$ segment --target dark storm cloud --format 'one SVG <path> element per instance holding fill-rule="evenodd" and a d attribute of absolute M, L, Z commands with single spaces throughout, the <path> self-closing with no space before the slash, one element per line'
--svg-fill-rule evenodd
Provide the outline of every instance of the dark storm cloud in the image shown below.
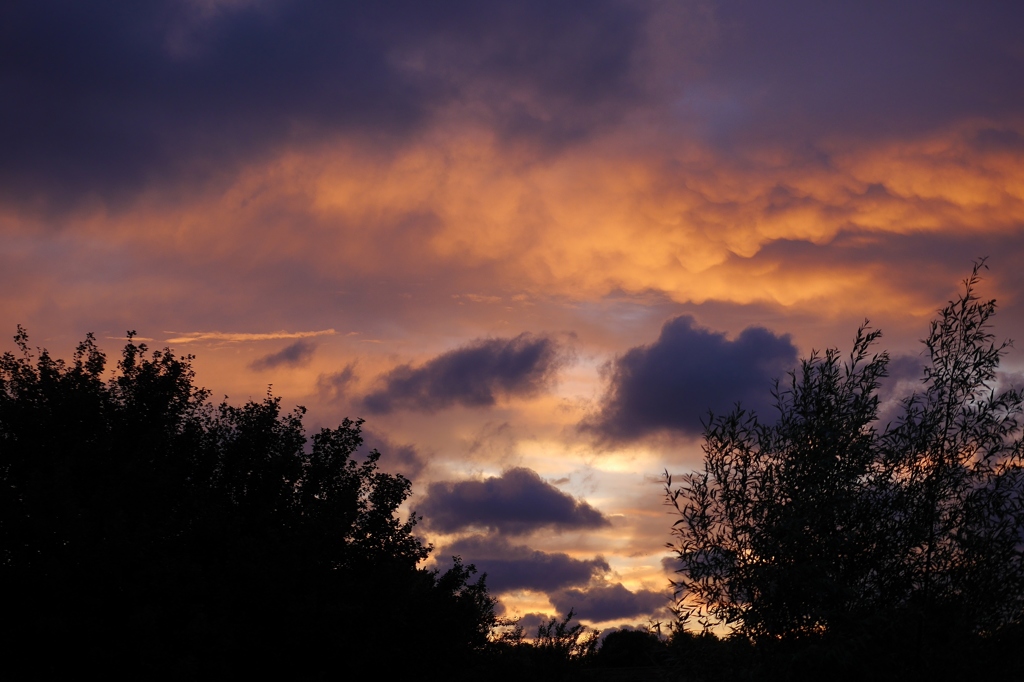
<path fill-rule="evenodd" d="M 769 330 L 749 326 L 734 340 L 728 340 L 724 334 L 699 327 L 691 316 L 680 316 L 665 323 L 658 339 L 652 344 L 633 348 L 614 361 L 611 370 L 611 383 L 599 414 L 583 426 L 613 440 L 629 440 L 665 429 L 696 435 L 702 431 L 701 421 L 710 411 L 719 414 L 729 411 L 737 402 L 766 416 L 772 403 L 770 391 L 773 379 L 779 378 L 796 364 L 797 350 L 788 335 L 777 336 Z"/>
<path fill-rule="evenodd" d="M 962 3 L 949 0 L 844 3 L 739 1 L 701 4 L 615 1 L 525 0 L 513 3 L 387 1 L 144 2 L 41 0 L 6 4 L 0 14 L 0 184 L 7 197 L 35 205 L 58 204 L 93 196 L 116 201 L 152 184 L 202 183 L 244 162 L 273 152 L 282 144 L 306 144 L 349 133 L 387 144 L 422 129 L 451 104 L 463 103 L 504 139 L 529 139 L 553 149 L 625 120 L 628 114 L 652 110 L 697 121 L 718 137 L 768 140 L 825 133 L 905 133 L 966 118 L 1016 116 L 1024 105 L 1023 4 L 1015 2 Z M 978 143 L 1005 142 L 998 130 Z"/>
<path fill-rule="evenodd" d="M 608 520 L 598 511 L 582 500 L 577 500 L 541 479 L 536 472 L 525 468 L 515 468 L 504 472 L 500 477 L 454 482 L 434 482 L 429 485 L 427 496 L 416 510 L 423 514 L 430 528 L 444 532 L 453 532 L 472 526 L 488 528 L 514 534 L 527 532 L 544 527 L 563 529 L 595 528 L 609 525 Z"/>
<path fill-rule="evenodd" d="M 56 1 L 20 4 L 4 12 L 1 60 L 6 102 L 0 120 L 0 140 L 6 150 L 0 172 L 9 189 L 14 181 L 42 193 L 131 191 L 150 181 L 175 181 L 185 174 L 205 173 L 289 138 L 371 125 L 383 131 L 407 129 L 421 119 L 428 95 L 389 65 L 381 40 L 366 30 L 367 18 L 349 3 L 238 3 L 205 13 L 194 3 L 165 1 L 141 3 Z"/>
<path fill-rule="evenodd" d="M 257 371 L 263 371 L 280 367 L 298 367 L 306 364 L 311 360 L 316 348 L 316 343 L 304 340 L 299 340 L 274 353 L 259 358 L 251 363 L 250 367 Z"/>
<path fill-rule="evenodd" d="M 605 573 L 611 569 L 602 557 L 585 560 L 575 559 L 564 553 L 550 553 L 539 551 L 523 545 L 513 545 L 503 538 L 491 536 L 471 536 L 459 540 L 436 552 L 435 556 L 446 559 L 452 556 L 461 556 L 465 563 L 475 565 L 479 571 L 487 573 L 487 586 L 492 592 L 497 593 L 520 589 L 548 592 L 586 583 L 594 576 Z"/>
<path fill-rule="evenodd" d="M 845 134 L 901 134 L 972 117 L 1016 115 L 1024 105 L 1024 41 L 1019 27 L 1024 24 L 1024 4 L 1008 2 L 963 3 L 952 0 L 938 1 L 829 3 L 801 0 L 778 3 L 744 0 L 713 3 L 706 30 L 714 37 L 699 61 L 704 70 L 683 91 L 682 106 L 699 111 L 716 134 L 743 140 L 764 136 L 805 137 L 840 131 Z"/>
<path fill-rule="evenodd" d="M 562 361 L 559 347 L 553 339 L 522 334 L 512 339 L 483 339 L 441 355 L 416 368 L 409 365 L 399 366 L 382 377 L 383 388 L 366 396 L 363 403 L 370 412 L 379 414 L 401 409 L 432 411 L 452 406 L 482 407 L 494 405 L 498 397 L 528 396 L 536 394 L 548 385 Z"/>
<path fill-rule="evenodd" d="M 648 615 L 666 607 L 669 601 L 669 593 L 646 590 L 632 592 L 619 583 L 614 584 L 594 586 L 586 589 L 567 589 L 551 593 L 549 598 L 560 614 L 567 614 L 571 608 L 579 618 L 597 622 Z"/>
<path fill-rule="evenodd" d="M 382 140 L 419 130 L 438 106 L 467 97 L 480 104 L 493 125 L 511 135 L 549 127 L 555 136 L 581 135 L 600 110 L 620 109 L 632 93 L 630 67 L 644 13 L 628 4 L 609 0 L 585 4 L 531 0 L 514 3 L 481 3 L 464 0 L 431 5 L 405 0 L 377 3 L 294 0 L 274 2 L 180 2 L 169 0 L 141 3 L 44 1 L 8 4 L 0 12 L 0 185 L 12 198 L 58 203 L 95 193 L 110 201 L 154 182 L 200 181 L 286 143 L 307 143 L 338 133 L 357 132 Z"/>

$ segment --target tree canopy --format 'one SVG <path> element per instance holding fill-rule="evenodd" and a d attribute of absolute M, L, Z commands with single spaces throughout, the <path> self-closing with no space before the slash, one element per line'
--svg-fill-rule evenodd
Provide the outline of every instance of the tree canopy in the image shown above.
<path fill-rule="evenodd" d="M 862 326 L 846 363 L 836 349 L 813 354 L 775 390 L 778 418 L 768 422 L 738 406 L 731 414 L 710 417 L 704 433 L 704 470 L 666 481 L 667 501 L 677 513 L 671 546 L 677 558 L 676 601 L 680 620 L 705 627 L 724 627 L 765 647 L 828 643 L 833 669 L 863 673 L 866 659 L 894 675 L 900 666 L 930 676 L 967 665 L 953 653 L 1019 636 L 1024 614 L 1024 481 L 1021 417 L 1024 397 L 1018 389 L 997 390 L 997 369 L 1009 343 L 996 343 L 990 328 L 996 302 L 979 300 L 976 290 L 983 262 L 976 265 L 961 294 L 941 310 L 924 342 L 928 354 L 920 390 L 900 401 L 898 415 L 891 423 L 879 422 L 879 384 L 887 375 L 889 354 L 872 350 L 881 332 Z"/>
<path fill-rule="evenodd" d="M 278 672 L 303 679 L 364 660 L 380 673 L 455 669 L 486 643 L 495 616 L 483 579 L 472 581 L 473 568 L 458 561 L 444 574 L 419 567 L 432 549 L 414 535 L 415 514 L 403 519 L 397 510 L 410 494 L 409 479 L 377 470 L 378 452 L 359 458 L 361 421 L 348 421 L 305 438 L 302 407 L 285 414 L 275 396 L 237 406 L 210 403 L 208 392 L 195 386 L 191 358 L 128 341 L 115 370 L 106 376 L 106 359 L 90 334 L 78 347 L 70 363 L 30 349 L 26 332 L 19 327 L 15 340 L 20 352 L 0 356 L 0 571 L 4 592 L 7 663 L 43 673 L 88 668 L 152 677 Z M 52 655 L 33 659 L 42 642 Z M 401 648 L 403 656 L 381 654 Z"/>

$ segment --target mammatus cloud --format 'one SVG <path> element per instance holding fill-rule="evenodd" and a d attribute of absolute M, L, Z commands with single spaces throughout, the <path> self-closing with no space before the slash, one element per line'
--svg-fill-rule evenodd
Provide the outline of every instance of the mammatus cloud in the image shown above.
<path fill-rule="evenodd" d="M 273 369 L 283 366 L 290 367 L 298 367 L 309 363 L 316 349 L 316 344 L 308 341 L 299 340 L 278 351 L 259 358 L 252 362 L 250 366 L 253 370 L 262 371 Z"/>
<path fill-rule="evenodd" d="M 588 583 L 593 576 L 604 574 L 611 568 L 602 557 L 580 560 L 563 553 L 549 553 L 535 550 L 523 545 L 512 545 L 502 537 L 474 535 L 459 540 L 435 552 L 435 556 L 442 558 L 460 555 L 467 564 L 472 563 L 482 572 L 487 573 L 487 585 L 494 594 L 520 589 L 546 592 Z"/>
<path fill-rule="evenodd" d="M 364 405 L 370 412 L 380 414 L 405 409 L 430 412 L 455 405 L 471 407 L 493 406 L 499 397 L 531 396 L 543 390 L 552 380 L 563 359 L 558 345 L 553 339 L 525 334 L 509 339 L 498 338 L 479 340 L 431 359 L 421 366 L 401 365 L 382 377 L 383 388 L 364 397 Z"/>
<path fill-rule="evenodd" d="M 691 316 L 680 316 L 665 323 L 657 340 L 652 344 L 632 348 L 612 363 L 611 381 L 599 413 L 582 426 L 612 440 L 632 440 L 664 429 L 692 435 L 700 433 L 709 409 L 717 414 L 728 412 L 737 402 L 766 416 L 772 404 L 771 391 L 772 379 L 779 378 L 797 363 L 797 351 L 788 334 L 779 336 L 764 328 L 748 327 L 734 340 L 727 339 L 725 334 L 700 327 Z"/>
<path fill-rule="evenodd" d="M 426 497 L 416 510 L 423 514 L 430 528 L 444 532 L 453 532 L 469 527 L 487 528 L 513 534 L 525 533 L 543 527 L 563 529 L 595 528 L 609 525 L 608 520 L 598 511 L 582 500 L 577 500 L 541 479 L 537 473 L 527 468 L 515 468 L 505 471 L 500 477 L 452 482 L 447 481 L 431 483 Z"/>
<path fill-rule="evenodd" d="M 333 328 L 328 330 L 290 332 L 284 331 L 265 333 L 228 333 L 216 331 L 206 332 L 183 332 L 176 336 L 166 339 L 166 343 L 189 343 L 199 341 L 215 341 L 238 342 L 259 341 L 285 339 L 298 339 L 337 334 Z M 176 332 L 166 332 L 172 334 Z"/>
<path fill-rule="evenodd" d="M 578 617 L 592 621 L 603 621 L 649 615 L 667 607 L 670 595 L 667 590 L 663 592 L 648 590 L 630 591 L 620 583 L 593 586 L 586 588 L 570 588 L 551 593 L 549 598 L 559 613 L 566 614 L 572 608 Z"/>

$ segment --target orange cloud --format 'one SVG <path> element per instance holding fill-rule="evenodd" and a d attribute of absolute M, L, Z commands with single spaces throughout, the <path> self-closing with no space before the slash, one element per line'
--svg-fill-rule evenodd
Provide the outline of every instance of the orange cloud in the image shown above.
<path fill-rule="evenodd" d="M 329 335 L 333 335 L 337 333 L 334 329 L 292 332 L 282 331 L 267 333 L 228 333 L 216 331 L 206 332 L 165 332 L 179 335 L 166 339 L 167 343 L 183 344 L 192 342 L 213 340 L 217 341 L 238 342 L 290 339 L 298 339 Z"/>

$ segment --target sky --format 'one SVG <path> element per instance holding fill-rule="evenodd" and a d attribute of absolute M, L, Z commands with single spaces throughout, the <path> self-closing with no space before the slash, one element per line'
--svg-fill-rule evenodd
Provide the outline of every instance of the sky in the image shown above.
<path fill-rule="evenodd" d="M 380 449 L 382 468 L 411 478 L 419 531 L 442 568 L 456 554 L 483 571 L 502 612 L 529 624 L 572 609 L 586 623 L 603 629 L 665 620 L 672 566 L 663 477 L 700 467 L 702 420 L 740 404 L 771 417 L 771 384 L 816 349 L 849 350 L 858 326 L 869 320 L 894 358 L 894 379 L 911 388 L 924 363 L 921 342 L 936 311 L 957 293 L 976 259 L 988 257 L 979 293 L 998 302 L 994 331 L 999 338 L 1024 338 L 1024 4 L 991 0 L 839 3 L 741 0 L 443 1 L 181 0 L 140 3 L 36 0 L 0 8 L 0 313 L 10 338 L 21 323 L 34 344 L 65 358 L 89 331 L 113 357 L 130 329 L 152 347 L 193 355 L 198 383 L 235 404 L 279 394 L 285 406 L 304 405 L 309 430 L 363 417 L 366 447 Z M 1024 369 L 1019 348 L 1004 357 L 1007 382 Z"/>

